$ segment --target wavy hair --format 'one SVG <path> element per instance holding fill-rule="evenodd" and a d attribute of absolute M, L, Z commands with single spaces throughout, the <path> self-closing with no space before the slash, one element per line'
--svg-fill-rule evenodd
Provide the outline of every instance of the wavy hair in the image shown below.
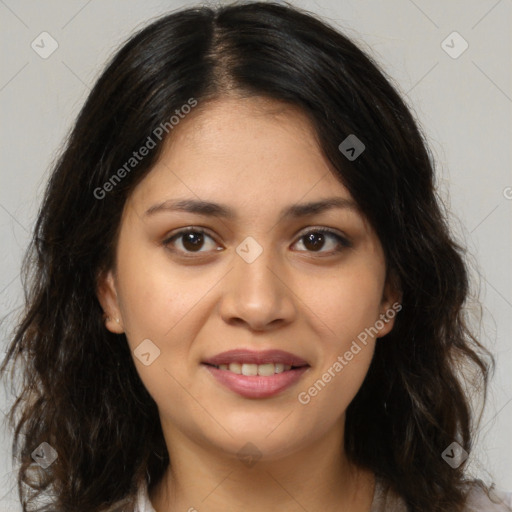
<path fill-rule="evenodd" d="M 411 512 L 455 512 L 464 509 L 465 463 L 453 470 L 440 455 L 455 440 L 470 453 L 476 425 L 461 369 L 471 369 L 479 376 L 472 391 L 486 396 L 494 359 L 470 330 L 464 311 L 469 292 L 468 271 L 463 249 L 450 234 L 446 212 L 437 194 L 433 160 L 425 138 L 401 96 L 369 54 L 337 30 L 307 11 L 276 3 L 253 2 L 212 8 L 202 6 L 184 9 L 163 16 L 133 35 L 114 55 L 92 89 L 53 167 L 24 262 L 25 308 L 16 325 L 1 370 L 3 376 L 8 366 L 21 370 L 21 391 L 8 414 L 14 432 L 13 457 L 19 462 L 18 490 L 24 511 L 78 511 L 133 510 L 136 490 L 143 480 L 149 487 L 157 483 L 170 463 L 156 405 L 139 378 L 124 334 L 118 335 L 106 330 L 96 292 L 97 277 L 112 266 L 122 211 L 129 194 L 157 161 L 166 137 L 105 193 L 98 192 L 147 140 L 148 136 L 193 97 L 198 101 L 197 109 L 207 108 L 210 100 L 230 96 L 263 96 L 300 108 L 312 122 L 320 147 L 378 235 L 386 257 L 387 269 L 402 291 L 402 309 L 391 332 L 378 343 L 366 379 L 347 411 L 345 448 L 351 461 L 382 476 L 405 501 Z M 44 441 L 58 452 L 58 459 L 45 470 L 35 464 L 30 454 Z M 353 133 L 365 144 L 365 152 L 351 162 L 339 151 L 340 142 Z M 44 492 L 52 504 L 36 504 Z"/>

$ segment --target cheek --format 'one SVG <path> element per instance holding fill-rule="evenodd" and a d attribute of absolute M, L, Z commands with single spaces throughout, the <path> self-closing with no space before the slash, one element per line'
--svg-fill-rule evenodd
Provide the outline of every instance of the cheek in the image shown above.
<path fill-rule="evenodd" d="M 315 411 L 326 419 L 341 416 L 345 411 L 358 392 L 367 374 L 374 353 L 375 341 L 371 338 L 364 343 L 352 339 L 339 340 L 327 349 L 322 364 L 316 368 L 314 374 L 308 379 L 297 397 L 300 404 L 310 407 L 310 413 Z"/>
<path fill-rule="evenodd" d="M 194 279 L 190 276 L 170 272 L 171 265 L 147 258 L 139 251 L 124 259 L 118 270 L 120 294 L 125 331 L 136 369 L 146 389 L 161 409 L 166 410 L 170 405 L 184 411 L 191 397 L 184 391 L 191 386 L 190 376 L 192 369 L 190 358 L 190 346 L 200 327 L 194 314 L 202 298 L 214 283 L 210 283 L 210 279 L 200 278 Z M 150 353 L 148 366 L 138 356 L 146 352 Z M 142 351 L 139 347 L 149 347 Z"/>
<path fill-rule="evenodd" d="M 204 295 L 208 289 L 209 282 L 204 276 L 200 278 L 198 273 L 180 271 L 167 260 L 164 249 L 155 251 L 154 247 L 146 249 L 140 248 L 129 251 L 123 250 L 121 243 L 118 262 L 119 295 L 126 332 L 131 345 L 141 339 L 154 337 L 160 343 L 169 338 L 179 325 Z"/>
<path fill-rule="evenodd" d="M 306 381 L 302 403 L 306 402 L 314 408 L 327 409 L 336 415 L 342 414 L 357 393 L 365 378 L 373 356 L 376 340 L 375 324 L 379 317 L 383 283 L 382 276 L 377 272 L 373 273 L 363 269 L 352 268 L 350 271 L 340 272 L 336 279 L 325 280 L 322 286 L 306 290 L 310 308 L 314 314 L 310 317 L 315 324 L 319 342 L 322 346 L 319 352 L 318 365 L 311 377 Z"/>
<path fill-rule="evenodd" d="M 309 288 L 304 290 L 304 297 L 308 298 L 307 303 L 313 313 L 324 325 L 322 330 L 330 341 L 329 345 L 335 345 L 337 350 L 343 350 L 349 340 L 355 338 L 366 329 L 374 325 L 379 316 L 381 306 L 383 283 L 383 279 L 380 273 L 361 270 L 354 268 L 348 268 L 337 274 L 335 278 L 331 276 Z"/>

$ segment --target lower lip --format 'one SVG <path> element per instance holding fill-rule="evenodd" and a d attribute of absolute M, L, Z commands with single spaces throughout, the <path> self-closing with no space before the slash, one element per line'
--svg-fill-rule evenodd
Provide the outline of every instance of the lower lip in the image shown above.
<path fill-rule="evenodd" d="M 246 376 L 241 374 L 237 374 L 228 370 L 222 370 L 210 365 L 203 364 L 212 375 L 222 384 L 234 392 L 242 396 L 249 398 L 264 398 L 274 396 L 295 384 L 310 367 L 306 366 L 276 374 L 272 376 Z"/>

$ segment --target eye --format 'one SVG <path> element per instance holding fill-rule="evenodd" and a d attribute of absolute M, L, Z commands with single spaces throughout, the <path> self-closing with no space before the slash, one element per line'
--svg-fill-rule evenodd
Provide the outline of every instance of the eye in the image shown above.
<path fill-rule="evenodd" d="M 207 232 L 201 228 L 189 227 L 190 228 L 183 229 L 177 232 L 162 242 L 163 245 L 173 251 L 181 253 L 186 256 L 187 253 L 193 253 L 208 252 L 208 250 L 203 251 L 199 250 L 204 247 L 206 238 L 207 238 L 213 241 L 213 247 L 216 247 L 217 245 L 211 236 L 207 234 Z M 179 240 L 181 247 L 176 248 L 175 241 Z"/>
<path fill-rule="evenodd" d="M 352 246 L 349 240 L 335 231 L 327 228 L 312 228 L 300 237 L 299 241 L 304 240 L 303 244 L 306 248 L 308 252 L 320 252 L 330 254 L 339 253 L 344 249 Z M 335 242 L 330 244 L 335 246 L 333 250 L 322 251 L 321 250 L 329 239 Z"/>
<path fill-rule="evenodd" d="M 200 250 L 205 247 L 205 240 L 208 239 L 213 242 L 211 249 L 216 250 L 223 250 L 217 246 L 214 239 L 202 228 L 189 227 L 176 232 L 161 243 L 168 249 L 181 254 L 187 258 L 189 254 L 198 253 L 207 253 L 209 249 Z M 335 231 L 327 228 L 311 228 L 306 232 L 300 236 L 299 241 L 304 240 L 303 244 L 306 248 L 306 252 L 316 252 L 329 255 L 341 252 L 344 248 L 351 247 L 349 240 Z M 331 240 L 331 244 L 334 248 L 326 251 L 322 251 L 328 240 Z M 175 243 L 179 241 L 179 246 Z"/>

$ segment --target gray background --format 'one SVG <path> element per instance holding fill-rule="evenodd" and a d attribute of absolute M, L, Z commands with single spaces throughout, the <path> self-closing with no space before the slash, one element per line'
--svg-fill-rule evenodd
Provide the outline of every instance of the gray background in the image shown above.
<path fill-rule="evenodd" d="M 451 210 L 453 229 L 468 249 L 473 266 L 474 289 L 479 292 L 484 314 L 480 329 L 481 340 L 497 355 L 497 368 L 475 448 L 470 456 L 472 473 L 487 481 L 492 477 L 500 489 L 512 491 L 512 444 L 510 440 L 512 421 L 512 351 L 511 220 L 512 196 L 511 153 L 511 22 L 512 0 L 456 0 L 449 1 L 401 0 L 383 1 L 329 0 L 305 1 L 291 3 L 318 13 L 357 41 L 377 59 L 402 93 L 422 126 L 437 162 L 440 194 Z M 21 258 L 28 241 L 52 160 L 107 58 L 133 30 L 147 24 L 152 18 L 185 5 L 198 5 L 194 2 L 113 0 L 53 1 L 0 0 L 2 56 L 0 86 L 1 127 L 0 214 L 0 318 L 8 315 L 0 333 L 3 353 L 8 340 L 7 332 L 20 309 L 22 294 L 19 274 Z M 0 512 L 20 509 L 12 489 L 15 483 L 10 457 L 10 433 L 0 430 Z M 44 30 L 58 42 L 58 49 L 46 59 L 41 58 L 30 45 Z M 442 42 L 456 30 L 470 46 L 455 59 L 443 49 Z M 462 40 L 451 37 L 445 42 L 457 53 L 462 49 Z M 5 415 L 7 390 L 3 388 L 0 406 Z"/>

